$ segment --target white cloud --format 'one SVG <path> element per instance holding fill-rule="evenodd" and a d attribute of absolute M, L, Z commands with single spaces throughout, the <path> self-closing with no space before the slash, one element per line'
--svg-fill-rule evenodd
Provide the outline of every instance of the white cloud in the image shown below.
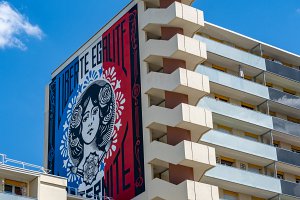
<path fill-rule="evenodd" d="M 18 48 L 22 50 L 26 50 L 27 48 L 25 44 L 21 41 L 22 37 L 24 40 L 24 36 L 31 36 L 40 39 L 42 39 L 43 33 L 41 29 L 37 25 L 33 25 L 29 22 L 27 18 L 11 6 L 8 2 L 4 1 L 0 1 L 0 48 L 13 47 Z"/>

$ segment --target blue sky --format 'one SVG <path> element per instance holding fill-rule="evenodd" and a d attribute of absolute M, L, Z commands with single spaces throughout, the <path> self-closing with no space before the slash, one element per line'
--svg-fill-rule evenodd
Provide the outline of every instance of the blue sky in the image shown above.
<path fill-rule="evenodd" d="M 42 165 L 43 159 L 44 117 L 44 90 L 50 79 L 50 73 L 65 60 L 130 1 L 126 0 L 117 1 L 97 0 L 80 1 L 76 0 L 45 0 L 41 1 L 33 0 L 13 0 L 4 2 L 0 1 L 0 84 L 1 88 L 0 109 L 0 153 L 5 153 L 11 158 L 35 164 Z M 205 11 L 205 20 L 295 53 L 300 55 L 300 5 L 299 0 L 272 0 L 272 2 L 265 0 L 242 1 L 238 0 L 196 0 L 193 6 Z M 2 19 L 6 17 L 6 21 Z"/>

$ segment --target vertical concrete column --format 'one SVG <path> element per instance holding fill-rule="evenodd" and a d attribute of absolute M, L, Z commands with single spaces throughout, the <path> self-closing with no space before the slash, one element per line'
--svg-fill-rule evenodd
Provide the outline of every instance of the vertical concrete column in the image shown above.
<path fill-rule="evenodd" d="M 193 169 L 185 166 L 169 164 L 169 181 L 174 184 L 178 184 L 186 180 L 194 180 L 193 173 Z M 167 126 L 167 143 L 171 145 L 175 145 L 185 140 L 191 141 L 191 134 L 189 130 Z M 166 91 L 165 94 L 165 107 L 171 109 L 175 108 L 178 104 L 184 103 L 188 104 L 188 96 L 184 94 Z M 186 62 L 183 60 L 163 58 L 163 69 L 164 73 L 168 73 L 169 74 L 179 68 L 186 68 Z M 183 29 L 179 28 L 167 27 L 161 27 L 162 36 L 162 40 L 168 40 L 178 33 L 183 34 Z M 162 2 L 174 2 L 169 0 L 164 1 Z"/>

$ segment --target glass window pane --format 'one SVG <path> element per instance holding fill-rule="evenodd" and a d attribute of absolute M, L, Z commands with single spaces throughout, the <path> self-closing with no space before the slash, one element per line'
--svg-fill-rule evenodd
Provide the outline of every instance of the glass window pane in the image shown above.
<path fill-rule="evenodd" d="M 14 188 L 10 185 L 5 185 L 4 191 L 10 193 L 12 193 L 13 189 Z"/>
<path fill-rule="evenodd" d="M 22 195 L 22 188 L 21 187 L 17 187 L 16 185 L 15 190 L 15 194 L 18 195 Z"/>
<path fill-rule="evenodd" d="M 232 196 L 227 194 L 224 194 L 223 198 L 226 200 L 237 200 L 237 197 L 236 196 Z"/>

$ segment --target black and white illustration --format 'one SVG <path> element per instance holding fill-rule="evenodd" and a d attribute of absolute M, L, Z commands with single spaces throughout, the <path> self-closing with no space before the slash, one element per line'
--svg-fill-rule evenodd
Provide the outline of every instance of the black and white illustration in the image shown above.
<path fill-rule="evenodd" d="M 116 106 L 114 92 L 109 82 L 102 80 L 98 80 L 89 86 L 81 96 L 78 101 L 72 113 L 70 124 L 68 140 L 69 146 L 68 148 L 71 161 L 74 166 L 71 168 L 72 173 L 76 174 L 82 177 L 85 184 L 90 186 L 96 178 L 99 171 L 100 164 L 103 160 L 109 148 L 110 148 L 112 135 L 114 129 Z"/>

